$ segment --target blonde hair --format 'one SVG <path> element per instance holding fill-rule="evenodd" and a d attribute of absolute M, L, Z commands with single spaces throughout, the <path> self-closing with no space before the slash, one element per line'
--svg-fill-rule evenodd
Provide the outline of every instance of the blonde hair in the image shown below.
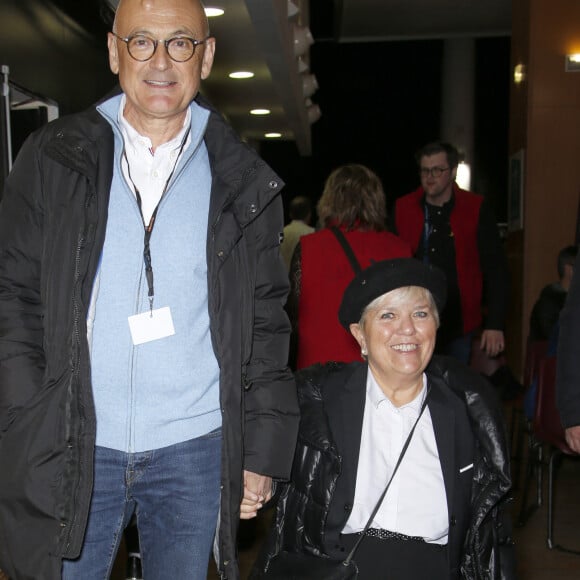
<path fill-rule="evenodd" d="M 412 295 L 416 295 L 427 300 L 438 328 L 440 324 L 440 319 L 438 310 L 434 298 L 429 290 L 420 286 L 405 286 L 393 290 L 387 293 L 391 296 L 389 298 L 392 305 L 398 305 L 407 300 Z M 361 315 L 359 326 L 364 329 L 365 319 L 369 311 L 380 307 L 384 298 L 385 294 L 377 297 L 366 306 Z"/>
<path fill-rule="evenodd" d="M 358 164 L 348 164 L 335 169 L 326 180 L 323 192 L 317 206 L 318 217 L 325 227 L 333 223 L 345 226 L 348 230 L 355 229 L 380 231 L 385 230 L 387 216 L 385 195 L 382 184 L 378 176 L 365 166 Z"/>

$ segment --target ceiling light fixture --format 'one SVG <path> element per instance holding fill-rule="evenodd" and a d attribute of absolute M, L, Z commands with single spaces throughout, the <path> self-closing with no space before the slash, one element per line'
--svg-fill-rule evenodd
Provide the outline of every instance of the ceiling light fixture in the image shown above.
<path fill-rule="evenodd" d="M 216 7 L 205 7 L 204 10 L 207 17 L 210 18 L 220 16 L 224 14 L 224 10 L 220 8 Z"/>
<path fill-rule="evenodd" d="M 513 79 L 515 84 L 520 84 L 525 81 L 526 75 L 526 69 L 525 65 L 520 63 L 521 64 L 517 64 L 514 68 Z"/>
<path fill-rule="evenodd" d="M 565 72 L 580 72 L 580 53 L 575 53 L 566 55 L 565 64 Z"/>
<path fill-rule="evenodd" d="M 321 116 L 321 111 L 319 105 L 314 103 L 310 99 L 306 99 L 305 101 L 307 117 L 310 124 L 312 124 L 319 120 Z"/>
<path fill-rule="evenodd" d="M 228 76 L 233 79 L 246 79 L 254 77 L 254 73 L 249 71 L 237 71 L 230 73 Z"/>
<path fill-rule="evenodd" d="M 303 57 L 298 57 L 297 60 L 298 66 L 298 70 L 299 74 L 301 74 L 308 71 L 309 69 L 309 65 Z"/>
<path fill-rule="evenodd" d="M 302 75 L 302 86 L 304 97 L 308 98 L 314 94 L 319 88 L 315 75 L 311 74 Z"/>
<path fill-rule="evenodd" d="M 250 111 L 250 114 L 260 116 L 264 115 L 268 115 L 272 112 L 268 109 L 264 108 L 255 108 Z"/>
<path fill-rule="evenodd" d="M 291 18 L 295 16 L 300 12 L 299 8 L 292 0 L 288 0 L 288 18 Z"/>
<path fill-rule="evenodd" d="M 281 138 L 282 136 L 282 134 L 278 132 L 271 132 L 267 133 L 263 136 L 269 139 Z"/>
<path fill-rule="evenodd" d="M 471 170 L 470 165 L 462 161 L 457 165 L 456 179 L 457 185 L 462 189 L 469 190 L 471 186 Z"/>
<path fill-rule="evenodd" d="M 314 43 L 313 37 L 308 27 L 295 25 L 294 28 L 294 55 L 297 57 L 304 55 L 308 51 L 310 46 Z"/>

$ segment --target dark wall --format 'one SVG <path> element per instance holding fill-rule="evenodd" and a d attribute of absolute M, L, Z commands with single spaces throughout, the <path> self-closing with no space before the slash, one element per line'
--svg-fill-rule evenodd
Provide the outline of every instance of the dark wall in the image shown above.
<path fill-rule="evenodd" d="M 64 12 L 48 0 L 0 0 L 0 64 L 9 66 L 11 80 L 34 93 L 56 100 L 62 114 L 83 109 L 109 90 L 115 84 L 115 77 L 109 72 L 106 44 L 106 28 L 98 13 L 98 4 L 84 0 L 78 1 L 85 3 L 92 22 L 90 33 L 74 21 Z M 92 3 L 96 6 L 91 14 Z"/>
<path fill-rule="evenodd" d="M 366 164 L 380 176 L 384 184 L 389 206 L 401 195 L 415 188 L 418 182 L 413 152 L 423 144 L 439 137 L 440 86 L 442 41 L 417 41 L 350 44 L 321 40 L 311 47 L 310 66 L 321 87 L 312 99 L 321 106 L 322 118 L 312 126 L 313 154 L 308 158 L 300 158 L 294 143 L 266 142 L 261 147 L 261 153 L 286 181 L 285 201 L 298 194 L 306 194 L 316 201 L 320 195 L 325 178 L 337 165 L 354 162 Z M 101 16 L 98 0 L 0 0 L 0 64 L 10 66 L 10 78 L 28 90 L 57 101 L 61 115 L 83 109 L 105 94 L 117 81 L 109 71 L 106 41 L 107 26 Z M 489 198 L 499 220 L 505 219 L 507 172 L 507 146 L 509 71 L 509 38 L 477 40 L 476 80 L 475 163 L 472 188 Z"/>
<path fill-rule="evenodd" d="M 318 80 L 320 88 L 313 98 L 320 106 L 323 115 L 312 127 L 313 152 L 311 159 L 300 158 L 293 143 L 265 142 L 260 150 L 265 159 L 280 173 L 287 183 L 284 195 L 286 203 L 295 195 L 304 193 L 316 201 L 322 192 L 324 180 L 331 170 L 344 163 L 361 163 L 367 165 L 381 177 L 390 208 L 396 198 L 416 188 L 419 182 L 414 157 L 415 151 L 426 143 L 439 138 L 440 114 L 442 40 L 344 44 L 332 42 L 318 42 L 311 47 L 311 68 Z M 499 221 L 505 221 L 507 193 L 507 148 L 508 134 L 510 41 L 507 37 L 476 40 L 476 58 L 475 144 L 472 189 L 488 197 Z"/>
<path fill-rule="evenodd" d="M 320 196 L 325 178 L 334 168 L 345 163 L 361 163 L 367 165 L 382 178 L 389 205 L 399 196 L 415 188 L 418 182 L 413 154 L 422 144 L 437 137 L 439 129 L 441 41 L 416 41 L 405 42 L 340 44 L 332 42 L 321 42 L 312 46 L 310 59 L 312 72 L 316 75 L 320 88 L 313 98 L 320 106 L 323 116 L 312 127 L 313 154 L 309 159 L 299 159 L 290 144 L 278 143 L 265 143 L 261 149 L 262 155 L 279 171 L 287 182 L 286 198 L 301 194 L 309 195 L 315 200 Z"/>
<path fill-rule="evenodd" d="M 486 197 L 494 211 L 497 221 L 507 222 L 509 113 L 510 59 L 510 37 L 497 38 L 479 39 L 476 43 L 476 61 L 474 171 L 472 181 L 472 189 Z"/>

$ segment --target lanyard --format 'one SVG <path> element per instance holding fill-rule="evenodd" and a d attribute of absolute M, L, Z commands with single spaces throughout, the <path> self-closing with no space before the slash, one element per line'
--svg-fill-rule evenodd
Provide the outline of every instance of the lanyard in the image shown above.
<path fill-rule="evenodd" d="M 150 245 L 150 241 L 159 207 L 164 197 L 184 149 L 187 140 L 191 129 L 189 127 L 181 143 L 176 160 L 163 188 L 161 196 L 152 214 L 148 224 L 146 223 L 143 215 L 141 194 L 131 176 L 129 164 L 125 149 L 123 150 L 123 154 L 127 167 L 127 174 L 134 189 L 139 210 L 141 215 L 144 228 L 144 250 L 143 252 L 146 278 L 148 287 L 148 296 L 151 315 L 153 310 L 154 294 L 154 281 Z"/>

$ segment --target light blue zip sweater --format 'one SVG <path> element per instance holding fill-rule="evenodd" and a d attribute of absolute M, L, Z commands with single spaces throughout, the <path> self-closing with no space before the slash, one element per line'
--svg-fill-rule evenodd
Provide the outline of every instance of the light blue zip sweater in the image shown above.
<path fill-rule="evenodd" d="M 151 240 L 151 250 L 155 291 L 155 308 L 170 306 L 176 335 L 135 346 L 132 342 L 128 321 L 129 316 L 148 311 L 147 285 L 144 272 L 143 249 L 143 224 L 134 194 L 123 177 L 121 166 L 123 142 L 117 119 L 120 100 L 119 95 L 102 104 L 98 110 L 113 127 L 115 138 L 115 161 L 105 239 L 98 276 L 93 290 L 92 307 L 94 318 L 91 340 L 92 383 L 97 419 L 97 445 L 127 452 L 138 452 L 160 448 L 191 439 L 207 433 L 221 425 L 219 401 L 219 368 L 211 343 L 208 314 L 206 248 L 211 176 L 207 151 L 203 139 L 209 113 L 192 102 L 191 142 L 179 161 L 168 189 L 160 204 Z"/>

